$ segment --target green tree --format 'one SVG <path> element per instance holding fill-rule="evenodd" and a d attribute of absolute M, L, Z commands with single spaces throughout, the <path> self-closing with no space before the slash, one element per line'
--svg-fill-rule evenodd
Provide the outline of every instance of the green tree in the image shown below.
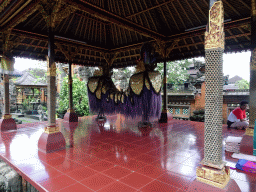
<path fill-rule="evenodd" d="M 191 62 L 187 60 L 183 60 L 181 61 L 167 62 L 167 83 L 173 84 L 174 89 L 177 85 L 182 83 L 188 79 L 189 75 L 188 73 L 187 75 L 187 68 Z M 158 63 L 156 68 L 162 75 L 163 78 L 163 72 L 164 64 L 162 63 Z"/>
<path fill-rule="evenodd" d="M 239 89 L 249 89 L 249 82 L 247 80 L 243 79 L 241 80 L 236 82 L 236 86 L 237 85 Z"/>
<path fill-rule="evenodd" d="M 80 116 L 85 116 L 89 115 L 89 105 L 88 100 L 87 87 L 85 82 L 84 81 L 80 81 L 77 76 L 74 76 L 73 79 L 72 89 L 73 93 L 73 106 L 76 113 Z M 57 110 L 58 113 L 65 113 L 69 107 L 69 94 L 68 77 L 66 76 L 63 81 L 63 84 L 58 98 L 59 106 Z"/>

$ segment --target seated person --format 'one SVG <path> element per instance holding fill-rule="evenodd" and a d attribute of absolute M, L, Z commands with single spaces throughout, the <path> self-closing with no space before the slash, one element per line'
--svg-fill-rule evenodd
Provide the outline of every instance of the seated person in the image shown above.
<path fill-rule="evenodd" d="M 227 122 L 228 128 L 232 127 L 233 128 L 237 128 L 244 129 L 250 126 L 249 125 L 247 118 L 246 120 L 246 110 L 248 107 L 248 103 L 247 101 L 243 101 L 240 103 L 240 107 L 235 108 L 230 114 L 228 117 L 228 121 Z"/>

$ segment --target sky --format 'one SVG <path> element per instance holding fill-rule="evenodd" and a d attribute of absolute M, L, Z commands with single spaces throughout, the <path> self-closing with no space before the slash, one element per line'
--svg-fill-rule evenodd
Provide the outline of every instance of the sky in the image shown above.
<path fill-rule="evenodd" d="M 248 52 L 224 54 L 223 59 L 223 71 L 224 75 L 229 75 L 229 79 L 237 75 L 248 81 L 249 81 L 250 77 L 250 58 L 251 52 L 248 51 Z M 18 58 L 15 58 L 15 63 L 14 68 L 20 71 L 22 71 L 29 68 L 39 68 L 46 69 L 46 62 L 43 62 L 35 60 Z M 196 58 L 194 59 L 198 60 L 204 61 L 204 58 L 200 57 L 202 58 Z"/>

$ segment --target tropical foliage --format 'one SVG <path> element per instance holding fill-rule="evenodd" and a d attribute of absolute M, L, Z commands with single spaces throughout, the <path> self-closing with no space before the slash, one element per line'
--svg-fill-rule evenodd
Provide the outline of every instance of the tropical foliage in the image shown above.
<path fill-rule="evenodd" d="M 87 87 L 85 82 L 84 81 L 80 81 L 77 76 L 74 76 L 73 79 L 72 87 L 73 93 L 73 106 L 76 113 L 80 116 L 85 116 L 89 115 L 89 107 L 88 100 Z M 69 94 L 68 77 L 65 77 L 63 81 L 62 87 L 59 96 L 58 100 L 59 105 L 57 111 L 59 113 L 65 113 L 69 107 Z"/>

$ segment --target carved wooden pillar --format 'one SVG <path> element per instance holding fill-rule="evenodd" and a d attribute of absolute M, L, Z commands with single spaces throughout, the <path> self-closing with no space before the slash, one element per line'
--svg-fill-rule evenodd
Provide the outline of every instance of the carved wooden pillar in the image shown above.
<path fill-rule="evenodd" d="M 10 41 L 11 29 L 8 29 L 2 33 L 3 47 L 3 55 L 1 59 L 1 67 L 3 71 L 4 94 L 4 107 L 3 116 L 1 120 L 0 121 L 0 127 L 1 131 L 12 130 L 16 130 L 17 128 L 15 121 L 12 117 L 10 113 L 10 103 L 9 84 L 9 72 L 14 70 L 14 58 L 12 57 L 11 50 Z"/>
<path fill-rule="evenodd" d="M 206 71 L 205 77 L 206 77 L 205 109 L 205 120 L 204 143 L 204 158 L 196 172 L 197 178 L 196 178 L 199 183 L 195 182 L 191 184 L 189 192 L 193 187 L 195 191 L 201 191 L 205 188 L 202 183 L 210 185 L 207 191 L 217 191 L 217 188 L 223 188 L 230 182 L 230 171 L 229 167 L 226 167 L 222 157 L 222 123 L 223 115 L 222 117 L 223 97 L 222 93 L 223 91 L 223 57 L 225 37 L 224 28 L 224 10 L 222 1 L 210 0 L 209 21 L 206 33 L 205 34 L 205 49 Z"/>
<path fill-rule="evenodd" d="M 64 149 L 66 144 L 63 134 L 59 130 L 59 129 L 56 125 L 56 115 L 55 111 L 56 105 L 56 65 L 54 59 L 54 30 L 57 23 L 62 21 L 66 17 L 68 17 L 71 13 L 75 11 L 74 9 L 65 4 L 65 5 L 62 4 L 62 1 L 54 0 L 46 0 L 40 2 L 40 11 L 45 20 L 47 24 L 48 30 L 48 68 L 47 77 L 48 81 L 47 94 L 48 121 L 48 125 L 45 129 L 44 133 L 41 136 L 38 142 L 38 146 L 39 150 L 43 152 L 48 153 Z M 66 6 L 64 9 L 59 9 L 63 6 Z"/>
<path fill-rule="evenodd" d="M 159 123 L 167 123 L 168 119 L 167 114 L 167 103 L 168 99 L 167 90 L 167 58 L 171 51 L 172 51 L 179 41 L 179 39 L 176 39 L 168 46 L 166 42 L 157 40 L 155 46 L 156 51 L 161 55 L 164 60 L 164 69 L 163 86 L 163 107 L 160 119 L 159 118 Z"/>
<path fill-rule="evenodd" d="M 252 0 L 252 4 L 251 21 L 251 53 L 250 72 L 250 92 L 249 111 L 249 127 L 246 131 L 250 137 L 254 135 L 253 142 L 253 155 L 256 155 L 256 134 L 254 130 L 252 130 L 250 129 L 255 127 L 256 111 L 256 0 Z"/>

